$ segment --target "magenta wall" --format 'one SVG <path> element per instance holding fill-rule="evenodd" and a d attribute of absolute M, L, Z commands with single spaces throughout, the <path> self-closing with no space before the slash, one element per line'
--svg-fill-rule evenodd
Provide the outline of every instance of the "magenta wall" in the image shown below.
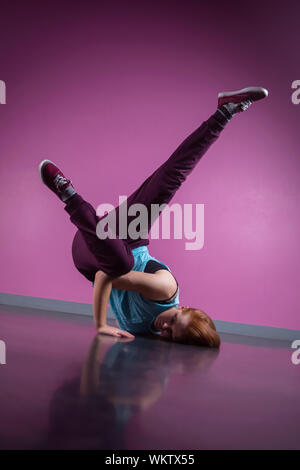
<path fill-rule="evenodd" d="M 269 99 L 234 119 L 176 196 L 173 202 L 205 204 L 205 247 L 200 251 L 184 251 L 184 241 L 152 241 L 152 254 L 170 265 L 181 284 L 181 303 L 204 308 L 214 319 L 300 329 L 299 300 L 299 129 L 300 107 L 291 103 L 291 82 L 299 78 L 298 57 L 300 5 L 291 0 L 288 10 L 281 10 L 272 2 L 256 2 L 261 7 L 258 14 L 254 2 L 250 11 L 228 2 L 222 6 L 201 6 L 194 1 L 164 2 L 115 2 L 109 6 L 101 2 L 64 2 L 13 4 L 2 9 L 0 17 L 0 78 L 7 84 L 7 105 L 0 105 L 1 153 L 1 230 L 0 234 L 1 292 L 91 303 L 92 286 L 72 267 L 71 244 L 75 229 L 70 223 L 61 203 L 40 183 L 36 167 L 41 159 L 48 158 L 57 162 L 72 179 L 77 190 L 96 206 L 102 202 L 117 203 L 119 195 L 129 195 L 176 147 L 184 138 L 215 110 L 217 92 L 251 85 L 262 85 L 270 90 Z"/>

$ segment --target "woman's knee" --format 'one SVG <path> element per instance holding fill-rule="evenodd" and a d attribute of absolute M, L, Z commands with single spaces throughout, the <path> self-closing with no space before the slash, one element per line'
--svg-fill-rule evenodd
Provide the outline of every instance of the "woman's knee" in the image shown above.
<path fill-rule="evenodd" d="M 121 256 L 112 265 L 111 268 L 111 272 L 113 277 L 118 277 L 126 274 L 130 271 L 131 271 L 134 265 L 134 259 L 132 254 L 130 253 L 131 254 Z"/>

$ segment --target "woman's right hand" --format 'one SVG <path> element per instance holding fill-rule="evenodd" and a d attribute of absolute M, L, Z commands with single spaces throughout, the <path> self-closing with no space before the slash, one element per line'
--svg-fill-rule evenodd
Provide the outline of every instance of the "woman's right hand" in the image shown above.
<path fill-rule="evenodd" d="M 134 337 L 135 336 L 126 331 L 109 325 L 104 325 L 98 328 L 98 333 L 101 334 L 117 337 L 123 337 L 133 339 Z"/>

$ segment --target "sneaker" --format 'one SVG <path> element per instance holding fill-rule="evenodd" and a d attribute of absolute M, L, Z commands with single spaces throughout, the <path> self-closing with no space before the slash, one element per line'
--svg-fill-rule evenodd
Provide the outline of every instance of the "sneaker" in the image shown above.
<path fill-rule="evenodd" d="M 62 201 L 66 202 L 71 196 L 75 194 L 75 191 L 72 185 L 71 180 L 67 179 L 58 167 L 54 163 L 49 160 L 43 160 L 39 166 L 39 170 L 40 176 L 44 184 L 58 196 Z"/>
<path fill-rule="evenodd" d="M 265 98 L 268 96 L 268 92 L 265 88 L 259 87 L 250 87 L 231 92 L 222 92 L 218 94 L 218 108 L 228 103 L 232 103 L 238 105 L 239 105 L 238 110 L 240 112 L 245 111 L 250 106 L 252 102 L 260 100 Z"/>

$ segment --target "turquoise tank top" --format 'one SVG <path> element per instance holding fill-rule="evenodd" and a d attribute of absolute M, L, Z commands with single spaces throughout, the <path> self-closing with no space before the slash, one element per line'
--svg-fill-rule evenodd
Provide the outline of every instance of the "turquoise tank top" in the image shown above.
<path fill-rule="evenodd" d="M 152 332 L 151 325 L 155 318 L 164 311 L 179 305 L 179 287 L 176 296 L 170 303 L 164 304 L 146 299 L 139 293 L 124 290 L 120 290 L 113 288 L 110 295 L 109 303 L 118 322 L 119 328 L 128 331 L 133 334 L 143 334 Z M 148 247 L 146 246 L 142 246 L 131 250 L 134 257 L 134 265 L 132 270 L 143 272 L 149 260 L 154 260 L 159 262 L 165 266 L 170 271 L 168 266 L 149 254 Z"/>

